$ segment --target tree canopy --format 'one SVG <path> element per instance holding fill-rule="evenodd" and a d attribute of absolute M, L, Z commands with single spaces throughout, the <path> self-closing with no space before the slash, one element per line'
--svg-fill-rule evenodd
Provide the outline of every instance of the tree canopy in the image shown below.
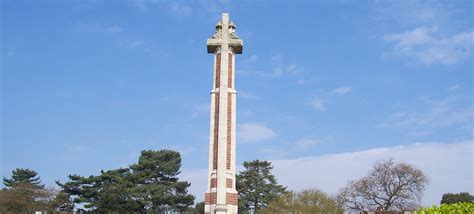
<path fill-rule="evenodd" d="M 245 169 L 236 176 L 236 185 L 239 196 L 239 210 L 244 211 L 251 211 L 258 212 L 262 208 L 267 207 L 269 203 L 277 198 L 286 192 L 286 187 L 278 184 L 277 180 L 273 174 L 270 173 L 273 168 L 270 162 L 259 160 L 248 161 L 244 162 L 243 165 Z"/>
<path fill-rule="evenodd" d="M 18 168 L 12 171 L 12 175 L 10 179 L 4 178 L 3 179 L 3 184 L 8 188 L 13 188 L 17 186 L 22 184 L 26 184 L 31 187 L 38 188 L 42 188 L 45 186 L 41 184 L 40 176 L 37 176 L 37 172 L 34 171 L 29 169 Z"/>
<path fill-rule="evenodd" d="M 17 213 L 38 210 L 52 210 L 55 208 L 52 202 L 56 199 L 53 190 L 45 189 L 38 175 L 34 170 L 18 168 L 12 171 L 11 179 L 3 178 L 3 182 L 6 187 L 0 191 L 0 212 L 12 212 Z"/>
<path fill-rule="evenodd" d="M 463 192 L 455 194 L 451 193 L 447 193 L 443 194 L 441 202 L 441 204 L 452 204 L 461 202 L 465 202 L 474 203 L 474 196 L 469 194 L 468 192 Z"/>
<path fill-rule="evenodd" d="M 69 175 L 69 181 L 64 184 L 57 182 L 69 196 L 73 197 L 75 203 L 83 203 L 86 209 L 95 211 L 99 213 L 120 212 L 136 212 L 151 211 L 155 212 L 170 211 L 183 211 L 194 203 L 194 196 L 188 194 L 187 189 L 190 185 L 187 181 L 179 181 L 177 176 L 180 172 L 181 162 L 181 158 L 178 152 L 167 150 L 154 151 L 146 150 L 141 153 L 138 163 L 134 164 L 127 168 L 122 168 L 105 171 L 101 171 L 101 175 L 95 176 L 84 177 L 77 175 Z"/>
<path fill-rule="evenodd" d="M 322 213 L 342 214 L 345 210 L 337 204 L 336 200 L 320 190 L 316 189 L 308 189 L 300 192 L 296 192 L 292 191 L 285 194 L 279 197 L 274 201 L 269 203 L 268 207 L 261 210 L 260 213 Z"/>
<path fill-rule="evenodd" d="M 429 182 L 428 178 L 423 171 L 409 164 L 403 163 L 395 163 L 393 159 L 389 159 L 377 162 L 367 176 L 355 181 L 351 181 L 344 187 L 340 191 L 337 197 L 338 202 L 349 209 L 355 210 L 366 211 L 416 210 L 419 206 L 422 194 Z"/>

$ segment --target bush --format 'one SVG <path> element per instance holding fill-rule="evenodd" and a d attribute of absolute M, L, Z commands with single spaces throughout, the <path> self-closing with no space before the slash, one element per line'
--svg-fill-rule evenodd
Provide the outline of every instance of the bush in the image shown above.
<path fill-rule="evenodd" d="M 417 211 L 413 214 L 464 214 L 470 214 L 474 213 L 474 203 L 462 202 L 461 203 L 449 204 L 443 204 L 440 206 L 435 206 L 435 205 L 429 208 L 424 208 Z"/>

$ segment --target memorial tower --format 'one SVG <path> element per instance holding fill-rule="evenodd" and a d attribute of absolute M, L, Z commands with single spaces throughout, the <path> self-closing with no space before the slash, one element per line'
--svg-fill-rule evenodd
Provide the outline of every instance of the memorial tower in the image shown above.
<path fill-rule="evenodd" d="M 238 195 L 236 189 L 235 171 L 236 149 L 236 110 L 235 69 L 235 54 L 242 54 L 243 42 L 237 36 L 235 31 L 236 27 L 229 19 L 229 13 L 222 13 L 222 19 L 217 23 L 214 35 L 207 40 L 207 52 L 214 55 L 214 75 L 213 88 L 211 92 L 211 108 L 209 154 L 208 188 L 205 194 L 205 214 L 238 213 Z"/>

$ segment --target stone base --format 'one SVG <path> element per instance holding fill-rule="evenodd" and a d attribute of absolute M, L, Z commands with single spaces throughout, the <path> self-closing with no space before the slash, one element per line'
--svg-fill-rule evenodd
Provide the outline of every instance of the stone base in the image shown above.
<path fill-rule="evenodd" d="M 238 206 L 236 205 L 222 205 L 227 207 L 223 208 L 217 208 L 216 210 L 216 205 L 214 204 L 206 204 L 205 207 L 205 214 L 237 214 L 238 212 Z"/>

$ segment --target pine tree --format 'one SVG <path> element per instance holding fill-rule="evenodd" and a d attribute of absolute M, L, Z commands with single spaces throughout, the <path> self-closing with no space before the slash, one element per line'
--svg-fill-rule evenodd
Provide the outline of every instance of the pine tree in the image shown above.
<path fill-rule="evenodd" d="M 181 158 L 178 152 L 167 150 L 154 151 L 148 150 L 142 152 L 137 164 L 132 165 L 128 168 L 123 168 L 105 171 L 101 171 L 101 175 L 95 176 L 84 177 L 77 175 L 69 175 L 69 181 L 63 184 L 59 182 L 56 183 L 63 188 L 63 192 L 74 198 L 74 203 L 83 203 L 84 207 L 97 213 L 105 213 L 148 212 L 183 211 L 194 203 L 194 196 L 188 194 L 187 189 L 190 185 L 187 181 L 179 181 L 177 176 L 180 172 L 181 162 Z"/>
<path fill-rule="evenodd" d="M 11 179 L 3 178 L 3 184 L 8 188 L 13 188 L 20 185 L 24 184 L 25 185 L 29 185 L 36 188 L 44 188 L 44 185 L 41 185 L 41 181 L 39 175 L 37 178 L 37 172 L 34 171 L 29 169 L 17 168 L 17 169 L 13 170 Z"/>
<path fill-rule="evenodd" d="M 237 185 L 237 189 L 239 196 L 239 210 L 244 211 L 249 211 L 258 212 L 262 208 L 267 207 L 269 203 L 277 198 L 286 192 L 286 187 L 278 184 L 277 180 L 273 174 L 270 173 L 273 167 L 269 161 L 254 160 L 252 161 L 243 163 L 245 170 L 236 176 Z"/>

